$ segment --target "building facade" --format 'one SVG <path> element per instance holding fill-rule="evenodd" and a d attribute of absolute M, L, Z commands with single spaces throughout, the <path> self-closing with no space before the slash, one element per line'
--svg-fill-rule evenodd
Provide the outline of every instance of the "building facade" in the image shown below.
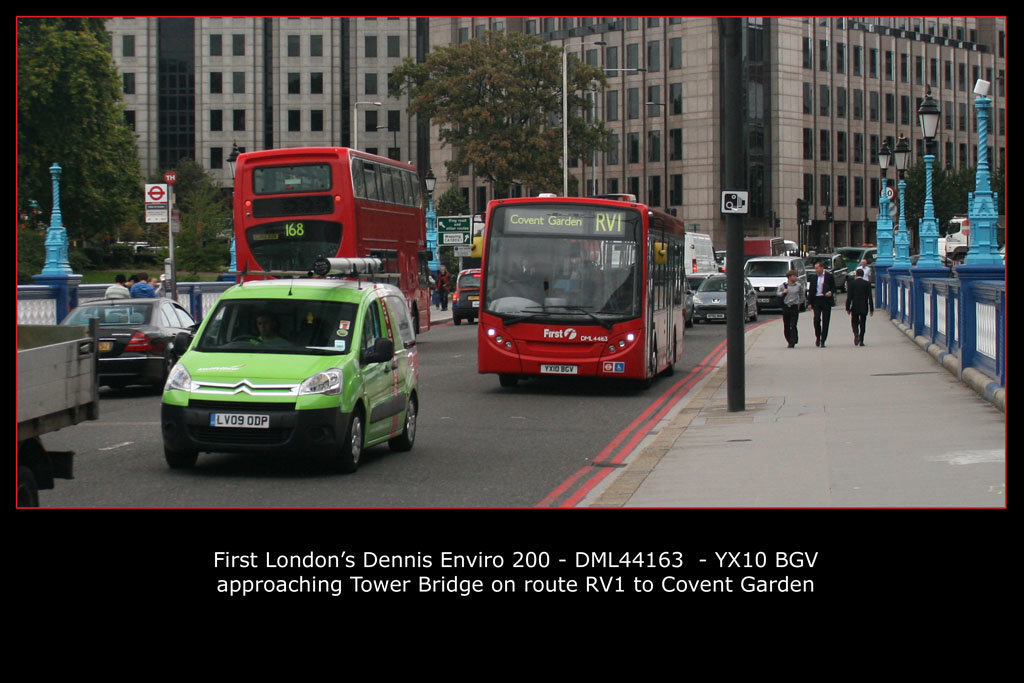
<path fill-rule="evenodd" d="M 928 88 L 942 110 L 936 162 L 954 170 L 976 165 L 977 136 L 973 89 L 978 78 L 991 82 L 990 162 L 994 169 L 1005 167 L 1005 19 L 988 17 L 795 17 L 743 19 L 743 83 L 722 83 L 718 21 L 710 17 L 590 17 L 316 18 L 209 17 L 205 18 L 118 18 L 108 21 L 114 57 L 124 78 L 127 121 L 136 131 L 143 171 L 148 177 L 191 155 L 216 174 L 226 187 L 232 181 L 226 160 L 235 144 L 241 151 L 292 146 L 345 145 L 412 162 L 438 176 L 435 198 L 454 184 L 476 214 L 483 212 L 494 190 L 467 170 L 449 182 L 442 168 L 453 152 L 440 144 L 436 128 L 407 114 L 407 97 L 388 97 L 388 75 L 405 58 L 422 59 L 430 47 L 467 42 L 493 31 L 532 34 L 605 71 L 608 83 L 595 95 L 589 117 L 603 121 L 613 134 L 611 151 L 568 161 L 572 189 L 581 194 L 632 193 L 641 201 L 673 212 L 696 230 L 710 233 L 717 248 L 725 248 L 724 222 L 721 211 L 723 88 L 742 89 L 746 188 L 750 195 L 745 233 L 778 235 L 817 248 L 874 242 L 880 185 L 877 153 L 883 144 L 905 134 L 918 158 L 925 152 L 916 111 Z M 797 199 L 809 201 L 811 224 L 802 228 L 797 221 Z M 512 193 L 529 193 L 533 188 L 516 187 Z"/>

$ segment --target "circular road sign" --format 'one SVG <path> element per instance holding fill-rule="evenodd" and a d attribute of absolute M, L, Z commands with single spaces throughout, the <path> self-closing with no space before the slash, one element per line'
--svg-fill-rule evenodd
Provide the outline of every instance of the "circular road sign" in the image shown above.
<path fill-rule="evenodd" d="M 886 198 L 890 201 L 894 199 L 895 195 L 895 189 L 891 186 L 886 186 L 885 190 Z"/>
<path fill-rule="evenodd" d="M 159 185 L 153 185 L 148 191 L 148 196 L 152 201 L 157 202 L 161 202 L 165 197 L 166 193 L 164 189 Z"/>
<path fill-rule="evenodd" d="M 166 182 L 169 184 L 174 184 L 176 181 L 176 173 L 172 171 L 173 172 L 166 172 L 164 177 Z"/>

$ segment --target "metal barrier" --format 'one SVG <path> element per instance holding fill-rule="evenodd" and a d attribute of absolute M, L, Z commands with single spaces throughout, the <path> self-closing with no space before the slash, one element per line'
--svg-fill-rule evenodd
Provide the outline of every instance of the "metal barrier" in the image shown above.
<path fill-rule="evenodd" d="M 71 309 L 57 313 L 57 302 L 60 292 L 59 287 L 47 285 L 19 285 L 17 297 L 18 303 L 18 324 L 58 324 Z M 235 283 L 222 282 L 179 282 L 177 287 L 178 293 L 176 301 L 186 309 L 198 323 L 214 307 L 221 294 Z M 68 284 L 68 299 L 79 304 L 102 299 L 109 285 L 105 284 L 78 285 Z"/>

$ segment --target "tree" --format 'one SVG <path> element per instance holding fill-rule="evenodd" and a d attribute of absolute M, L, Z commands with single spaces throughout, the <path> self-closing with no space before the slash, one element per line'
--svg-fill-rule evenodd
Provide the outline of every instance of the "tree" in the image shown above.
<path fill-rule="evenodd" d="M 231 233 L 226 227 L 230 225 L 231 209 L 228 197 L 219 186 L 214 176 L 192 159 L 186 158 L 181 160 L 175 170 L 177 177 L 174 187 L 175 207 L 179 209 L 181 218 L 181 231 L 175 235 L 175 255 L 178 270 L 197 274 L 201 271 L 218 271 L 227 265 L 229 258 L 228 242 Z M 151 182 L 163 182 L 163 173 L 153 175 Z"/>
<path fill-rule="evenodd" d="M 421 64 L 407 58 L 394 72 L 388 86 L 392 95 L 407 92 L 410 98 L 409 112 L 428 119 L 439 127 L 440 141 L 453 149 L 453 160 L 446 162 L 448 180 L 454 180 L 468 163 L 476 175 L 493 184 L 496 197 L 507 196 L 511 185 L 516 182 L 540 191 L 560 191 L 562 176 L 562 89 L 561 50 L 532 35 L 488 32 L 483 38 L 433 50 Z M 599 149 L 607 150 L 609 132 L 602 122 L 590 123 L 579 116 L 588 102 L 580 92 L 594 92 L 607 82 L 603 71 L 573 59 L 569 61 L 568 86 L 570 160 L 585 157 Z"/>
<path fill-rule="evenodd" d="M 468 215 L 470 210 L 468 202 L 456 186 L 452 186 L 440 196 L 436 204 L 436 213 L 440 216 L 449 216 Z"/>
<path fill-rule="evenodd" d="M 134 135 L 124 122 L 121 81 L 110 53 L 110 41 L 102 19 L 46 18 L 22 18 L 17 21 L 18 61 L 18 208 L 27 206 L 30 198 L 47 207 L 52 197 L 50 166 L 56 162 L 62 169 L 60 181 L 62 219 L 71 240 L 106 238 L 124 223 L 137 222 L 142 211 L 141 179 Z"/>
<path fill-rule="evenodd" d="M 940 235 L 945 235 L 947 225 L 953 216 L 967 214 L 968 193 L 974 190 L 975 168 L 962 168 L 958 170 L 946 170 L 937 163 L 933 167 L 933 182 L 932 193 L 935 215 Z M 923 160 L 920 160 L 905 172 L 906 188 L 906 213 L 908 224 L 916 228 L 919 219 L 923 217 L 925 197 L 925 168 Z"/>

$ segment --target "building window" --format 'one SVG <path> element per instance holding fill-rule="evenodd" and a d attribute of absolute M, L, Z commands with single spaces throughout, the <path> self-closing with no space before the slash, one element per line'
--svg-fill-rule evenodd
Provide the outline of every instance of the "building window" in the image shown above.
<path fill-rule="evenodd" d="M 670 38 L 669 59 L 669 69 L 673 70 L 682 69 L 682 57 L 681 53 L 682 47 L 681 38 Z"/>
<path fill-rule="evenodd" d="M 961 102 L 959 105 L 959 125 L 958 127 L 960 131 L 966 131 L 967 115 L 967 107 L 966 103 Z"/>
<path fill-rule="evenodd" d="M 847 92 L 845 87 L 838 86 L 836 92 L 836 100 L 835 104 L 836 116 L 840 118 L 846 118 L 847 114 L 846 112 L 847 106 L 846 99 L 847 101 Z"/>
<path fill-rule="evenodd" d="M 648 177 L 648 206 L 661 206 L 661 176 L 656 175 Z"/>
<path fill-rule="evenodd" d="M 316 132 L 322 132 L 324 129 L 324 114 L 323 110 L 310 110 L 310 130 Z"/>
<path fill-rule="evenodd" d="M 837 176 L 837 206 L 842 207 L 847 206 L 848 198 L 848 186 L 847 188 L 848 179 L 846 175 Z"/>
<path fill-rule="evenodd" d="M 669 134 L 669 159 L 674 161 L 683 159 L 683 144 L 682 129 L 676 129 L 670 129 Z"/>
<path fill-rule="evenodd" d="M 369 58 L 377 58 L 377 36 L 364 36 L 364 57 Z"/>
<path fill-rule="evenodd" d="M 245 93 L 245 72 L 232 72 L 233 86 L 233 93 L 237 94 L 241 94 Z"/>
<path fill-rule="evenodd" d="M 822 174 L 819 181 L 820 191 L 820 205 L 827 207 L 831 205 L 831 177 L 826 174 Z"/>
<path fill-rule="evenodd" d="M 814 175 L 806 172 L 803 176 L 803 199 L 813 204 L 815 199 L 814 184 Z"/>
<path fill-rule="evenodd" d="M 855 133 L 853 141 L 853 159 L 854 163 L 863 163 L 864 156 L 863 153 L 863 133 Z"/>
<path fill-rule="evenodd" d="M 387 130 L 391 132 L 401 131 L 401 110 L 387 110 Z"/>
<path fill-rule="evenodd" d="M 683 178 L 682 174 L 674 174 L 670 176 L 670 193 L 669 204 L 672 206 L 681 206 L 683 203 Z"/>
<path fill-rule="evenodd" d="M 879 204 L 880 186 L 880 179 L 876 177 L 872 177 L 870 180 L 870 204 L 871 208 L 878 208 Z"/>
<path fill-rule="evenodd" d="M 123 94 L 135 94 L 135 73 L 122 73 L 123 83 Z"/>
<path fill-rule="evenodd" d="M 909 83 L 909 55 L 906 53 L 900 53 L 900 79 L 901 83 Z"/>
<path fill-rule="evenodd" d="M 836 136 L 836 162 L 847 162 L 847 134 L 842 131 L 837 131 Z"/>
<path fill-rule="evenodd" d="M 647 45 L 647 68 L 648 72 L 660 72 L 660 41 L 649 41 Z"/>
<path fill-rule="evenodd" d="M 242 131 L 246 130 L 245 110 L 233 110 L 233 130 L 238 131 Z"/>
<path fill-rule="evenodd" d="M 813 114 L 813 94 L 812 85 L 807 82 L 803 82 L 803 114 Z"/>
<path fill-rule="evenodd" d="M 844 43 L 837 43 L 836 47 L 837 51 L 836 56 L 836 72 L 842 74 L 846 74 L 846 47 Z"/>
<path fill-rule="evenodd" d="M 944 83 L 945 87 L 950 89 L 953 87 L 952 82 L 952 62 L 949 60 L 944 60 Z"/>
<path fill-rule="evenodd" d="M 607 69 L 617 69 L 619 65 L 618 62 L 618 46 L 608 46 L 605 51 L 605 64 Z M 613 77 L 618 75 L 617 71 L 609 75 Z"/>
<path fill-rule="evenodd" d="M 819 70 L 825 72 L 829 71 L 829 46 L 827 40 L 819 40 Z"/>
<path fill-rule="evenodd" d="M 829 161 L 831 156 L 831 135 L 829 130 L 819 130 L 819 145 L 820 161 Z"/>
<path fill-rule="evenodd" d="M 885 76 L 887 81 L 894 81 L 894 52 L 888 49 L 885 53 Z"/>
<path fill-rule="evenodd" d="M 232 34 L 232 56 L 245 56 L 245 34 Z"/>
<path fill-rule="evenodd" d="M 830 116 L 830 87 L 827 85 L 820 85 L 819 90 L 819 114 L 822 116 Z"/>
<path fill-rule="evenodd" d="M 135 36 L 126 34 L 127 35 L 122 35 L 122 57 L 135 57 Z"/>
<path fill-rule="evenodd" d="M 296 72 L 291 72 L 287 74 L 287 90 L 288 94 L 300 94 L 301 87 L 300 86 L 301 74 Z"/>
<path fill-rule="evenodd" d="M 880 149 L 880 145 L 879 136 L 872 134 L 869 138 L 869 152 L 870 156 L 869 163 L 873 166 L 877 166 L 878 162 L 878 153 Z"/>
<path fill-rule="evenodd" d="M 607 121 L 616 121 L 619 119 L 618 108 L 618 100 L 619 90 L 609 90 L 606 94 L 606 108 L 605 117 Z"/>
<path fill-rule="evenodd" d="M 640 67 L 639 58 L 639 43 L 634 43 L 626 45 L 626 69 L 637 69 Z"/>
<path fill-rule="evenodd" d="M 859 89 L 854 89 L 854 105 L 853 112 L 855 120 L 863 120 L 863 113 L 864 104 L 863 97 L 863 91 Z"/>
<path fill-rule="evenodd" d="M 218 34 L 212 34 L 210 37 L 210 56 L 222 56 L 222 35 Z"/>
<path fill-rule="evenodd" d="M 125 125 L 132 131 L 136 130 L 136 112 L 132 110 L 124 110 L 124 117 Z"/>
<path fill-rule="evenodd" d="M 223 149 L 220 147 L 212 147 L 210 150 L 210 169 L 219 169 L 223 168 Z"/>
<path fill-rule="evenodd" d="M 396 58 L 400 57 L 400 36 L 387 36 L 387 57 L 392 58 Z"/>
<path fill-rule="evenodd" d="M 873 122 L 879 121 L 879 92 L 871 91 L 869 99 L 869 120 Z"/>
<path fill-rule="evenodd" d="M 634 87 L 627 90 L 627 119 L 634 119 L 639 118 L 639 111 L 640 107 L 639 98 L 639 89 Z"/>
<path fill-rule="evenodd" d="M 648 131 L 647 137 L 648 157 L 648 161 L 657 162 L 661 160 L 661 140 L 660 131 Z"/>
<path fill-rule="evenodd" d="M 858 177 L 854 177 L 854 207 L 864 207 L 864 181 L 863 177 L 856 176 Z"/>
<path fill-rule="evenodd" d="M 210 115 L 210 131 L 223 131 L 223 110 L 211 110 Z"/>
<path fill-rule="evenodd" d="M 218 72 L 211 72 L 210 77 L 210 94 L 219 94 L 223 92 L 222 73 Z"/>
<path fill-rule="evenodd" d="M 300 132 L 300 124 L 301 110 L 288 110 L 287 114 L 288 122 L 288 132 Z"/>
<path fill-rule="evenodd" d="M 323 56 L 323 36 L 319 34 L 310 36 L 310 56 Z"/>
<path fill-rule="evenodd" d="M 923 57 L 920 55 L 915 55 L 915 78 L 914 82 L 919 85 L 924 83 L 923 66 Z"/>
<path fill-rule="evenodd" d="M 857 76 L 862 76 L 862 47 L 856 44 L 853 48 L 853 74 Z"/>
<path fill-rule="evenodd" d="M 314 72 L 310 74 L 310 94 L 323 94 L 323 72 Z"/>
<path fill-rule="evenodd" d="M 606 155 L 606 165 L 619 165 L 619 137 L 615 134 L 611 134 L 609 137 L 609 149 Z"/>
<path fill-rule="evenodd" d="M 292 57 L 296 57 L 300 56 L 300 35 L 287 35 L 287 56 Z"/>
<path fill-rule="evenodd" d="M 868 73 L 870 78 L 878 78 L 878 48 L 869 48 L 868 61 Z"/>
<path fill-rule="evenodd" d="M 813 69 L 813 60 L 811 48 L 811 39 L 805 36 L 802 40 L 803 42 L 803 68 L 808 69 Z"/>
<path fill-rule="evenodd" d="M 908 95 L 901 95 L 901 124 L 906 125 L 911 125 L 910 97 Z"/>
<path fill-rule="evenodd" d="M 372 95 L 373 94 L 377 94 L 378 90 L 377 75 L 376 73 L 366 73 L 364 76 L 364 94 Z"/>
<path fill-rule="evenodd" d="M 640 163 L 640 133 L 627 133 L 627 163 Z"/>
<path fill-rule="evenodd" d="M 813 160 L 814 156 L 813 152 L 814 144 L 814 136 L 813 129 L 809 128 L 803 128 L 803 158 L 809 160 Z"/>
<path fill-rule="evenodd" d="M 670 115 L 681 115 L 683 112 L 683 87 L 682 83 L 675 83 L 670 85 L 669 97 Z"/>

